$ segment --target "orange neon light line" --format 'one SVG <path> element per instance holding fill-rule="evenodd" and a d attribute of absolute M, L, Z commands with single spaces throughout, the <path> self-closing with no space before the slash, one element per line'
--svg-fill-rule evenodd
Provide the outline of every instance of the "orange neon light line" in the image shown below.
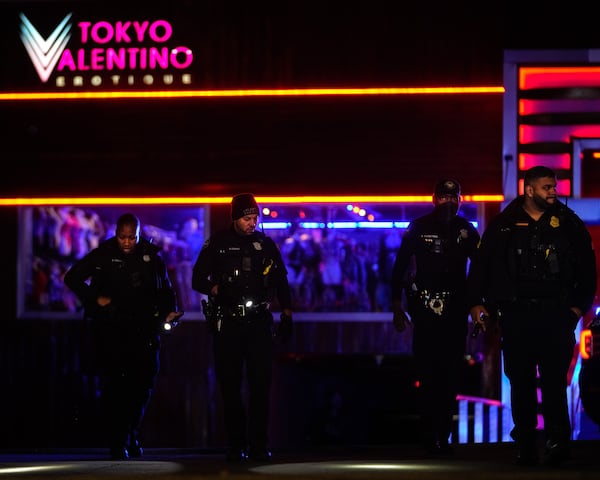
<path fill-rule="evenodd" d="M 589 359 L 591 355 L 591 344 L 593 336 L 591 329 L 583 329 L 580 334 L 580 338 L 579 347 L 581 358 L 585 360 Z"/>
<path fill-rule="evenodd" d="M 165 197 L 58 197 L 0 198 L 0 206 L 20 206 L 67 205 L 71 206 L 82 205 L 186 205 L 211 204 L 229 204 L 232 196 L 220 197 Z M 430 203 L 432 199 L 431 195 L 424 195 L 386 196 L 368 195 L 325 196 L 319 195 L 291 196 L 256 196 L 257 202 L 264 204 L 332 203 Z M 504 196 L 495 194 L 483 195 L 462 195 L 462 202 L 504 202 Z"/>
<path fill-rule="evenodd" d="M 85 99 L 160 98 L 191 98 L 214 97 L 304 96 L 383 95 L 445 94 L 477 94 L 504 93 L 505 89 L 501 86 L 488 86 L 456 87 L 447 86 L 443 87 L 388 87 L 366 88 L 317 88 L 295 89 L 254 89 L 232 90 L 200 90 L 178 91 L 108 91 L 96 92 L 92 91 L 72 92 L 24 92 L 0 93 L 0 100 L 72 100 Z"/>

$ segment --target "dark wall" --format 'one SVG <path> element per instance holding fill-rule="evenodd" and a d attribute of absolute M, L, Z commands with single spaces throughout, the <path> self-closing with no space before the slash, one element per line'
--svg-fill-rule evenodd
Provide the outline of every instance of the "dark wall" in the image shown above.
<path fill-rule="evenodd" d="M 450 175 L 460 178 L 465 193 L 501 193 L 501 140 L 502 94 L 460 95 L 304 98 L 288 99 L 210 99 L 101 102 L 53 102 L 4 105 L 4 112 L 10 119 L 1 132 L 0 154 L 13 164 L 1 181 L 4 195 L 182 194 L 231 193 L 240 188 L 266 194 L 280 193 L 321 194 L 351 193 L 426 194 L 439 176 Z"/>
<path fill-rule="evenodd" d="M 271 445 L 277 448 L 344 442 L 360 444 L 390 441 L 397 427 L 413 428 L 415 413 L 414 370 L 410 355 L 397 353 L 410 351 L 408 335 L 392 334 L 391 322 L 317 322 L 296 322 L 293 342 L 288 346 L 277 345 L 273 368 L 274 378 L 272 394 Z M 107 446 L 100 397 L 98 371 L 94 355 L 94 344 L 90 325 L 82 320 L 21 320 L 7 324 L 0 339 L 2 395 L 0 399 L 0 449 L 99 448 Z M 218 448 L 224 445 L 222 411 L 214 375 L 211 344 L 204 321 L 185 321 L 162 340 L 161 369 L 141 434 L 144 445 L 156 448 Z M 329 439 L 323 438 L 325 425 L 320 421 L 327 417 L 333 394 L 342 402 L 337 420 L 347 433 Z M 378 415 L 398 416 L 397 426 L 386 430 L 383 423 L 374 425 Z M 402 441 L 409 441 L 408 435 L 402 434 Z"/>

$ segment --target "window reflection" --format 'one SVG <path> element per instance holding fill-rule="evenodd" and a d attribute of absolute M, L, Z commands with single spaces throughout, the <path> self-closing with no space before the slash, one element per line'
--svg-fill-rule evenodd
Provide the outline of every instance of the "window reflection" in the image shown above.
<path fill-rule="evenodd" d="M 357 206 L 345 205 L 298 205 L 264 207 L 261 227 L 270 236 L 274 238 L 280 247 L 286 265 L 293 296 L 293 310 L 298 312 L 391 312 L 391 278 L 393 265 L 402 235 L 411 220 L 432 210 L 431 204 L 373 205 Z M 463 215 L 476 224 L 477 206 L 463 203 L 460 208 Z M 264 212 L 277 213 L 274 218 Z"/>
<path fill-rule="evenodd" d="M 20 313 L 39 313 L 50 312 L 81 313 L 81 305 L 71 290 L 65 287 L 63 280 L 64 275 L 74 262 L 82 257 L 102 241 L 114 235 L 118 216 L 126 210 L 138 215 L 142 223 L 142 235 L 160 247 L 171 279 L 175 287 L 181 308 L 186 311 L 201 310 L 201 295 L 191 289 L 191 270 L 204 241 L 204 223 L 205 207 L 99 207 L 48 206 L 22 209 L 20 213 L 20 234 L 23 239 L 19 262 L 19 279 Z"/>
<path fill-rule="evenodd" d="M 431 204 L 374 204 L 366 205 L 324 204 L 263 205 L 260 228 L 278 243 L 288 270 L 295 312 L 389 312 L 392 268 L 402 235 L 410 220 L 431 211 Z M 63 285 L 63 276 L 73 263 L 114 233 L 116 219 L 126 209 L 138 215 L 142 221 L 142 234 L 163 248 L 163 254 L 182 309 L 201 318 L 201 295 L 191 288 L 192 269 L 207 234 L 205 220 L 210 214 L 210 205 L 197 206 L 98 206 L 84 207 L 56 206 L 19 208 L 20 243 L 18 288 L 20 316 L 54 313 L 68 313 L 80 317 L 81 307 L 71 291 Z M 477 218 L 477 204 L 462 202 L 461 213 L 475 223 Z"/>

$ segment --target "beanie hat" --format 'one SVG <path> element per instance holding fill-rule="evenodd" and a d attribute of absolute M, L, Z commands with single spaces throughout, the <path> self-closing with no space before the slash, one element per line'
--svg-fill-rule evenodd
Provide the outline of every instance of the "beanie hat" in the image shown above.
<path fill-rule="evenodd" d="M 444 195 L 453 195 L 460 196 L 460 184 L 456 181 L 452 179 L 445 179 L 438 182 L 435 187 L 434 193 L 437 198 Z"/>
<path fill-rule="evenodd" d="M 257 203 L 253 195 L 249 193 L 243 193 L 237 195 L 232 198 L 231 205 L 231 212 L 232 220 L 236 220 L 240 218 L 248 215 L 259 214 L 259 208 Z"/>

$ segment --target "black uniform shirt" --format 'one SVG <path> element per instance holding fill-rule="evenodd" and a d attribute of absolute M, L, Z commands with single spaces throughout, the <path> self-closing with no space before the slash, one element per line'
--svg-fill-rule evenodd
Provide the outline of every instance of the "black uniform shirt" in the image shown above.
<path fill-rule="evenodd" d="M 480 237 L 473 225 L 463 217 L 457 215 L 448 222 L 441 221 L 435 211 L 416 219 L 410 224 L 403 237 L 394 265 L 392 283 L 392 300 L 400 300 L 403 289 L 412 288 L 413 282 L 419 290 L 427 290 L 431 292 L 437 292 L 462 293 L 466 278 L 468 261 L 474 253 L 478 244 Z"/>
<path fill-rule="evenodd" d="M 251 235 L 239 235 L 232 227 L 215 233 L 205 243 L 194 266 L 192 280 L 192 289 L 210 296 L 213 285 L 219 285 L 219 293 L 216 300 L 219 305 L 239 305 L 249 299 L 259 303 L 277 300 L 281 309 L 291 309 L 291 293 L 289 287 L 286 268 L 279 249 L 272 239 L 259 232 L 255 232 Z"/>
<path fill-rule="evenodd" d="M 116 236 L 104 242 L 73 265 L 65 276 L 64 282 L 81 300 L 88 316 L 100 320 L 112 320 L 128 318 L 138 326 L 142 326 L 150 331 L 156 331 L 160 323 L 169 312 L 177 310 L 176 296 L 166 270 L 166 266 L 159 254 L 160 248 L 153 245 L 145 239 L 141 239 L 132 253 L 126 255 L 119 249 Z M 111 305 L 102 308 L 96 303 L 99 296 L 111 297 Z"/>
<path fill-rule="evenodd" d="M 544 213 L 538 221 L 534 221 L 522 208 L 524 199 L 522 195 L 515 199 L 498 215 L 491 222 L 484 232 L 480 246 L 470 269 L 468 279 L 468 306 L 487 303 L 491 304 L 515 301 L 518 297 L 522 299 L 548 297 L 559 298 L 565 306 L 576 306 L 584 313 L 591 308 L 596 289 L 596 262 L 591 237 L 582 220 L 570 209 L 558 201 Z"/>

